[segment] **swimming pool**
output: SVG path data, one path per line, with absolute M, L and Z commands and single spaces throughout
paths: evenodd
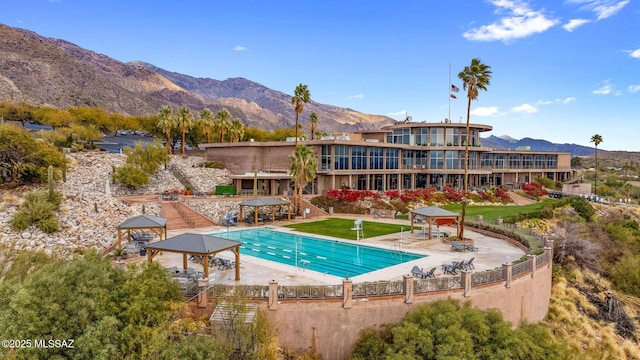
M 253 229 L 211 234 L 215 236 L 242 242 L 241 253 L 264 259 L 340 277 L 352 277 L 395 265 L 425 257 L 425 255 L 416 254 L 379 248 L 341 241 L 319 239 L 309 236 L 296 233 L 282 232 L 267 228 Z

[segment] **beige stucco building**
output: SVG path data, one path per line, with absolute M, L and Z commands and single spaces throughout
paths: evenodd
M 307 193 L 319 194 L 331 189 L 346 187 L 353 189 L 383 191 L 413 189 L 434 186 L 439 189 L 447 185 L 459 189 L 463 187 L 466 129 L 466 124 L 446 122 L 432 123 L 399 122 L 393 125 L 377 130 L 361 131 L 354 134 L 337 134 L 317 140 L 307 140 L 298 142 L 312 147 L 318 157 L 318 170 L 316 180 L 306 188 Z M 545 177 L 555 181 L 566 181 L 573 176 L 570 152 L 531 151 L 527 149 L 509 150 L 496 150 L 482 146 L 479 133 L 491 131 L 491 126 L 479 124 L 469 124 L 469 185 L 471 189 L 488 188 L 493 186 L 517 189 L 523 184 L 533 181 L 537 177 Z M 204 143 L 207 161 L 218 161 L 235 174 L 233 178 L 239 193 L 253 193 L 254 178 L 258 178 L 260 195 L 280 195 L 291 193 L 292 185 L 288 174 L 289 158 L 295 146 L 293 141 L 275 142 Z

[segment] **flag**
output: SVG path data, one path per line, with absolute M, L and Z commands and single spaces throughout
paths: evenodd
M 456 99 L 458 98 L 453 94 L 450 94 L 451 98 Z
M 452 84 L 451 86 L 451 90 L 454 92 L 459 92 L 459 88 Z

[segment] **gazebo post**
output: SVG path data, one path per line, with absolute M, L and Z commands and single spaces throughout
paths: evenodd
M 183 269 L 186 274 L 186 271 L 188 267 L 187 260 L 187 253 L 183 253 Z
M 204 278 L 207 278 L 208 280 L 209 274 L 209 254 L 206 254 L 204 257 L 203 261 L 204 273 Z
M 237 247 L 231 251 L 235 254 L 235 280 L 238 281 L 240 280 L 240 249 L 241 248 Z
M 411 228 L 410 232 L 411 232 L 412 235 L 414 232 L 414 216 L 415 216 L 413 212 L 409 212 Z

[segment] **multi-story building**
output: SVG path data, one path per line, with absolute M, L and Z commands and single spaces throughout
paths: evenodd
M 312 147 L 318 156 L 318 170 L 316 180 L 306 189 L 312 193 L 321 193 L 326 190 L 347 187 L 354 189 L 379 191 L 413 189 L 434 186 L 440 189 L 447 185 L 459 189 L 463 187 L 466 132 L 466 124 L 446 121 L 439 123 L 419 123 L 402 121 L 379 130 L 361 131 L 354 134 L 338 134 L 317 140 L 298 141 Z M 537 177 L 545 177 L 555 181 L 567 181 L 573 176 L 570 153 L 561 152 L 532 151 L 528 149 L 508 150 L 496 150 L 482 146 L 479 133 L 493 130 L 491 126 L 479 124 L 469 124 L 469 189 L 487 188 L 494 186 L 515 189 Z M 259 182 L 259 193 L 267 195 L 280 195 L 291 190 L 291 177 L 287 174 L 290 163 L 288 157 L 294 150 L 294 141 L 276 142 L 250 142 L 202 144 L 206 151 L 206 160 L 219 161 L 235 174 L 234 181 L 240 192 L 253 193 L 255 177 Z

